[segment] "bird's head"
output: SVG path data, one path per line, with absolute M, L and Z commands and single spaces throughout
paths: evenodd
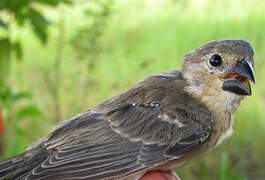
M 254 63 L 253 59 L 254 53 L 250 44 L 244 40 L 238 39 L 224 39 L 210 42 L 206 44 L 184 56 L 184 61 L 182 69 L 183 75 L 188 82 L 187 89 L 190 93 L 205 101 L 214 100 L 218 105 L 218 101 L 224 103 L 225 107 L 226 108 L 238 108 L 240 100 L 246 96 L 251 94 L 251 90 L 250 81 L 254 83 L 255 82 L 254 78 L 253 67 Z M 231 107 L 234 105 L 237 107 Z

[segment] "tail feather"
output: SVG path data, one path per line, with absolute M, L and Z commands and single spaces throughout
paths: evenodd
M 39 149 L 34 149 L 27 151 L 23 153 L 10 158 L 1 162 L 0 163 L 0 179 L 3 180 L 20 179 L 24 179 L 25 176 L 36 167 L 40 165 L 50 154 L 50 152 L 45 148 L 37 148 Z

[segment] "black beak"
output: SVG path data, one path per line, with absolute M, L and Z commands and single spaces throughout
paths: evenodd
M 252 64 L 248 61 L 246 60 L 242 60 L 231 70 L 234 72 L 238 73 L 238 74 L 247 78 L 254 83 L 255 83 L 253 68 Z
M 255 83 L 253 68 L 252 64 L 249 61 L 245 60 L 241 60 L 238 64 L 223 76 L 220 78 L 224 80 L 223 87 L 222 85 L 223 90 L 229 91 L 239 95 L 251 95 L 251 87 L 249 81 L 249 80 Z

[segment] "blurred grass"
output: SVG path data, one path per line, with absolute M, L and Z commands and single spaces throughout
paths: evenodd
M 69 42 L 66 42 L 62 67 L 62 78 L 61 97 L 63 119 L 67 119 L 93 106 L 107 98 L 118 93 L 127 88 L 147 75 L 170 69 L 179 69 L 182 62 L 181 57 L 189 51 L 211 40 L 223 38 L 243 38 L 251 43 L 255 51 L 255 69 L 256 83 L 253 87 L 253 95 L 244 100 L 240 109 L 236 114 L 233 136 L 224 142 L 224 144 L 212 151 L 204 154 L 199 158 L 177 171 L 182 179 L 218 179 L 222 180 L 229 179 L 265 179 L 265 146 L 264 142 L 265 136 L 265 89 L 264 85 L 265 71 L 264 55 L 265 51 L 265 35 L 264 31 L 265 23 L 264 11 L 265 7 L 265 2 L 261 0 L 236 0 L 232 1 L 226 0 L 201 0 L 197 1 L 187 0 L 149 0 L 144 1 L 138 0 L 120 0 L 114 5 L 115 12 L 104 35 L 100 40 L 102 51 L 95 61 L 97 66 L 91 71 L 87 71 L 87 62 L 79 61 Z M 50 30 L 50 40 L 47 46 L 43 46 L 26 28 L 22 30 L 20 37 L 25 48 L 24 63 L 14 63 L 10 83 L 14 89 L 31 91 L 33 96 L 32 102 L 41 109 L 45 117 L 33 119 L 22 119 L 16 121 L 22 129 L 20 136 L 12 136 L 13 128 L 9 127 L 7 135 L 7 156 L 13 155 L 24 150 L 31 142 L 48 133 L 55 124 L 54 117 L 54 106 L 49 92 L 49 79 L 53 72 L 54 60 L 56 53 L 58 30 L 55 28 Z M 73 8 L 65 8 L 65 18 L 67 39 L 71 39 L 76 31 L 76 27 L 82 23 L 80 12 L 82 5 L 77 5 Z M 58 12 L 47 10 L 48 14 L 56 21 L 61 16 Z

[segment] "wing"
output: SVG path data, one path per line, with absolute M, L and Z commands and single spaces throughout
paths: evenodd
M 28 179 L 117 179 L 142 170 L 151 168 L 164 162 L 181 157 L 203 142 L 210 135 L 212 116 L 209 110 L 183 91 L 184 81 L 179 73 L 174 71 L 152 76 L 137 84 L 135 86 L 121 94 L 106 101 L 76 118 L 65 123 L 59 127 L 43 140 L 46 146 L 52 153 L 41 165 L 36 168 L 28 175 Z

